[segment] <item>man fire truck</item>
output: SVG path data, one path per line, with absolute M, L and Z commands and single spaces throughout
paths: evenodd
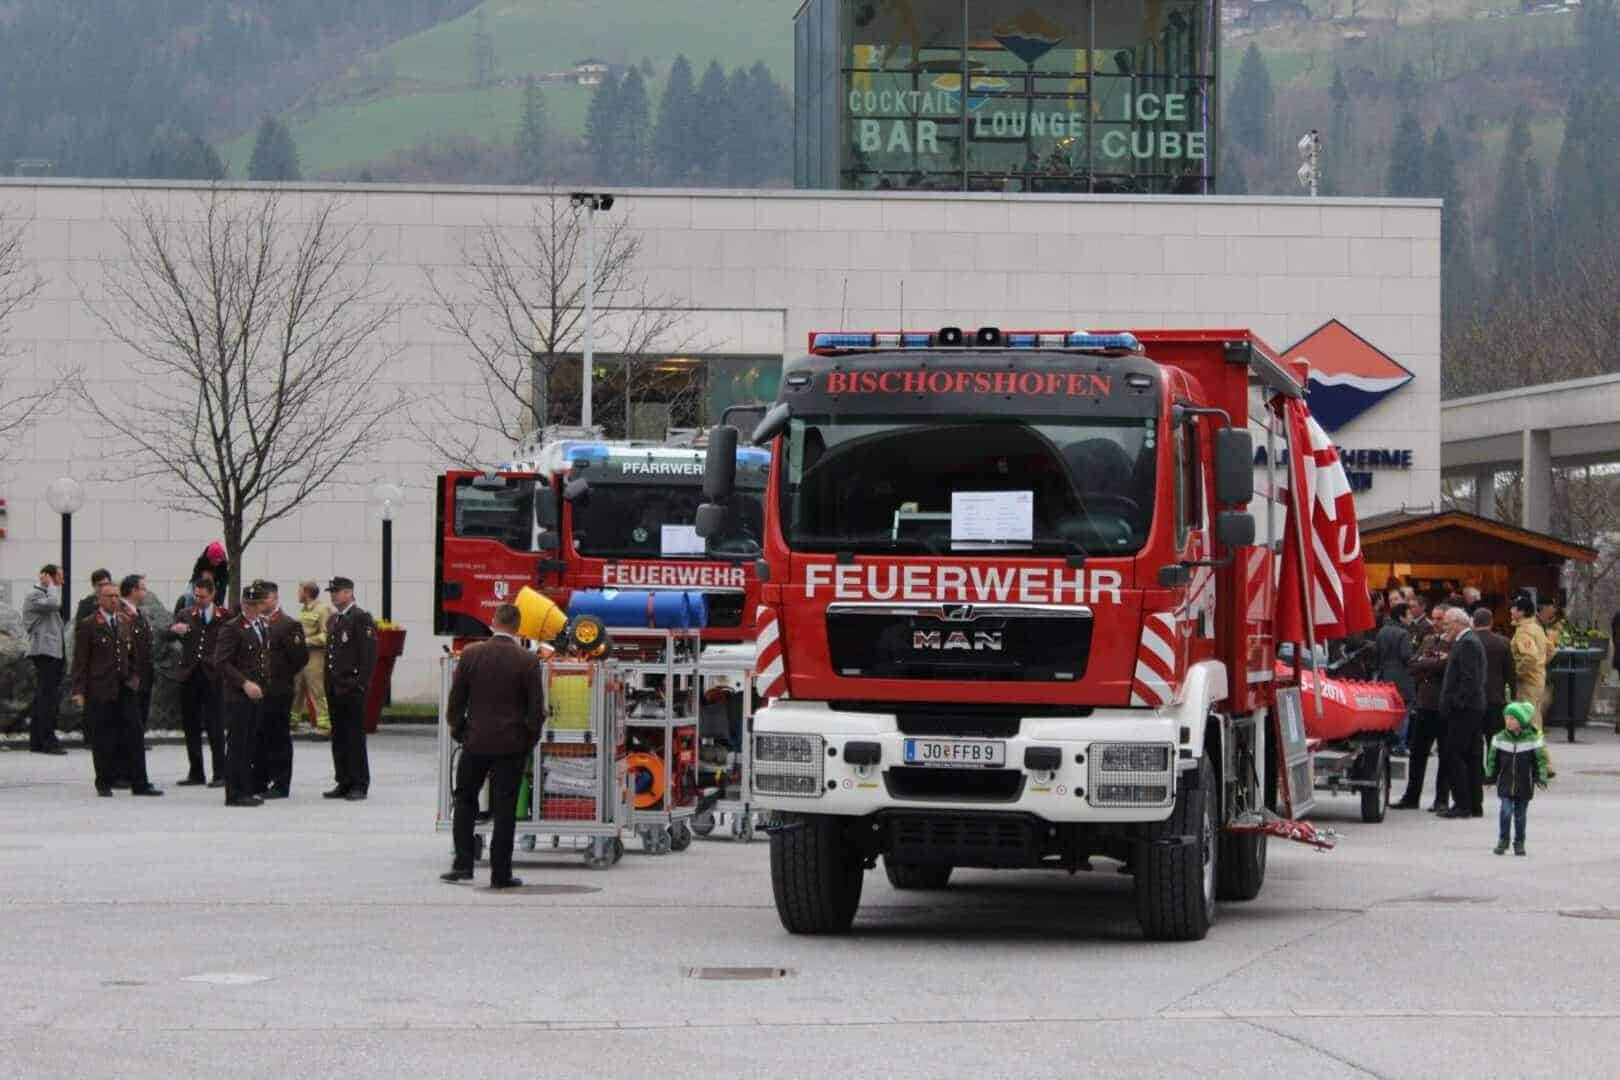
M 1216 900 L 1254 898 L 1265 879 L 1267 832 L 1309 840 L 1311 828 L 1268 811 L 1289 801 L 1273 717 L 1275 642 L 1362 629 L 1367 594 L 1348 598 L 1359 563 L 1353 507 L 1331 444 L 1303 409 L 1303 375 L 1284 369 L 1249 331 L 1015 332 L 947 328 L 936 333 L 813 333 L 809 355 L 786 364 L 779 399 L 752 435 L 773 450 L 765 503 L 758 638 L 760 692 L 771 701 L 754 716 L 754 795 L 779 818 L 771 839 L 772 886 L 781 922 L 793 933 L 844 932 L 858 908 L 864 871 L 880 859 L 896 888 L 944 888 L 954 867 L 1089 869 L 1093 856 L 1117 860 L 1134 876 L 1137 916 L 1150 939 L 1202 939 L 1215 917 Z M 1255 543 L 1251 395 L 1267 400 L 1265 422 L 1289 432 L 1293 497 L 1282 573 L 1313 587 L 1277 589 L 1272 545 Z M 699 532 L 720 538 L 733 510 L 736 431 L 723 426 L 711 433 Z M 1302 500 L 1312 524 L 1302 533 L 1294 521 Z
M 703 594 L 706 612 L 705 642 L 751 641 L 759 587 L 753 565 L 762 528 L 762 496 L 769 455 L 753 448 L 737 451 L 738 492 L 719 534 L 706 544 L 695 535 L 694 518 L 702 497 L 703 451 L 695 446 L 606 440 L 598 429 L 552 428 L 521 446 L 510 461 L 493 471 L 454 470 L 439 477 L 437 497 L 435 634 L 464 638 L 487 636 L 494 609 L 526 585 L 536 588 L 565 609 L 576 591 L 614 590 L 656 594 L 676 591 Z

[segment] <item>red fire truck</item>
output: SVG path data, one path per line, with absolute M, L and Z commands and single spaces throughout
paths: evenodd
M 750 641 L 760 593 L 754 565 L 762 529 L 762 501 L 768 454 L 746 448 L 736 454 L 739 493 L 719 534 L 706 543 L 695 536 L 694 519 L 702 499 L 703 451 L 697 447 L 605 440 L 594 429 L 551 429 L 519 448 L 512 460 L 491 471 L 455 470 L 439 477 L 437 494 L 435 634 L 462 638 L 487 636 L 494 607 L 511 599 L 527 584 L 566 608 L 575 592 L 604 590 L 652 594 L 679 592 L 703 594 L 706 612 L 705 642 Z
M 1151 939 L 1202 939 L 1215 917 L 1217 899 L 1249 900 L 1264 883 L 1267 833 L 1309 839 L 1309 825 L 1287 820 L 1290 742 L 1300 742 L 1297 688 L 1279 695 L 1273 669 L 1280 617 L 1273 536 L 1257 544 L 1252 419 L 1273 432 L 1303 431 L 1302 378 L 1248 331 L 1014 332 L 947 328 L 935 333 L 813 333 L 809 354 L 785 365 L 780 398 L 752 434 L 773 452 L 765 500 L 758 689 L 770 701 L 754 716 L 754 796 L 779 819 L 770 841 L 773 890 L 782 925 L 794 933 L 838 933 L 852 925 L 866 870 L 881 861 L 896 888 L 941 889 L 956 867 L 1089 869 L 1094 857 L 1116 859 L 1134 878 L 1138 920 Z M 736 430 L 711 432 L 699 532 L 719 536 L 733 509 Z M 1314 560 L 1294 525 L 1281 540 L 1299 545 L 1292 572 L 1338 573 Z M 1355 529 L 1346 484 L 1335 527 Z M 1288 440 L 1302 470 L 1313 450 Z M 1328 620 L 1307 610 L 1305 637 Z M 1293 719 L 1274 715 L 1278 698 L 1290 702 Z M 1283 589 L 1310 604 L 1314 589 Z M 1317 492 L 1336 501 L 1336 482 Z

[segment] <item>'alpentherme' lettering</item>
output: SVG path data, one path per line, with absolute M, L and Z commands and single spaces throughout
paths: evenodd
M 1015 602 L 1039 604 L 1120 602 L 1122 574 L 1111 570 L 1090 571 L 1045 567 L 928 566 L 918 565 L 897 566 L 809 564 L 805 569 L 805 597 L 812 598 L 830 593 L 833 600 L 862 600 L 953 603 Z
M 824 391 L 829 394 L 973 394 L 996 395 L 1016 394 L 1091 398 L 1110 396 L 1112 376 L 1095 373 L 940 370 L 914 371 L 834 371 L 826 373 Z

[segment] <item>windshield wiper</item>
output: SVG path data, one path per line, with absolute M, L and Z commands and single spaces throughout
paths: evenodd
M 1061 552 L 1069 556 L 1068 562 L 1071 568 L 1080 568 L 1091 553 L 1082 545 L 1070 538 L 1062 537 L 1042 537 L 1026 542 L 1020 542 L 1036 552 L 1045 553 Z

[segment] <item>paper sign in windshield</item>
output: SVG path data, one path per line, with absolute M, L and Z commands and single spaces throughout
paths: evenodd
M 971 543 L 1030 542 L 1033 538 L 1033 491 L 967 492 L 952 492 L 951 523 L 951 538 L 953 545 Z
M 695 525 L 679 525 L 663 524 L 661 528 L 661 554 L 666 557 L 679 556 L 703 556 L 706 552 L 704 540 L 698 535 Z

